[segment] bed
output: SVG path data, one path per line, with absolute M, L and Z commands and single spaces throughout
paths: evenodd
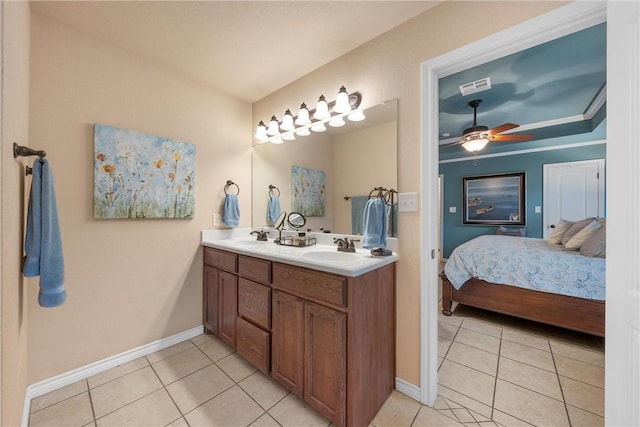
M 583 256 L 579 252 L 566 250 L 562 245 L 550 245 L 546 240 L 533 238 L 493 235 L 488 235 L 475 238 L 455 248 L 447 261 L 442 275 L 442 313 L 450 316 L 453 302 L 489 310 L 603 337 L 605 326 L 605 258 Z

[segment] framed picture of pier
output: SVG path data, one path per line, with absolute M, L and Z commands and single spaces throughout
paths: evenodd
M 525 225 L 525 172 L 510 173 L 469 177 L 463 177 L 463 224 L 470 225 Z

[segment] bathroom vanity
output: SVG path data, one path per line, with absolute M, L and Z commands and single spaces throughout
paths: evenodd
M 393 389 L 395 380 L 395 257 L 373 258 L 367 252 L 360 250 L 354 254 L 337 252 L 335 246 L 317 245 L 301 248 L 283 247 L 270 242 L 258 242 L 246 239 L 206 239 L 203 234 L 204 272 L 204 323 L 206 332 L 215 334 L 258 368 L 300 397 L 338 426 L 365 426 L 369 424 Z

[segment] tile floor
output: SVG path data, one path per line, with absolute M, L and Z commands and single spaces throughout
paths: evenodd
M 373 426 L 589 426 L 603 426 L 604 382 L 604 361 L 603 340 L 460 306 L 451 317 L 440 316 L 439 335 L 439 397 L 431 409 L 395 390 L 372 422 Z M 229 347 L 210 335 L 203 335 L 117 367 L 35 399 L 31 403 L 30 426 L 328 426 L 330 422 L 240 357 Z

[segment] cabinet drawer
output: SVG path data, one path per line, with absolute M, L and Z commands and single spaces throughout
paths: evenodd
M 241 318 L 237 318 L 237 324 L 236 347 L 237 352 L 264 372 L 268 374 L 269 360 L 270 334 L 254 325 Z
M 267 284 L 271 284 L 271 262 L 266 260 L 259 259 L 246 256 L 240 255 L 238 261 L 238 273 L 242 276 L 261 283 Z
M 207 265 L 231 272 L 236 272 L 237 260 L 237 256 L 236 254 L 223 251 L 215 249 L 208 247 L 204 247 L 204 263 Z
M 275 287 L 289 291 L 300 296 L 344 307 L 347 307 L 347 282 L 346 278 L 335 275 L 302 268 L 294 267 L 278 263 L 273 263 L 273 283 Z
M 238 315 L 253 322 L 266 329 L 270 329 L 270 324 L 271 288 L 242 278 L 240 278 L 238 288 Z

